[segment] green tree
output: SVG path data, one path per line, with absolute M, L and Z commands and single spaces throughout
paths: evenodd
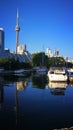
M 61 67 L 65 66 L 65 61 L 63 57 L 50 57 L 48 61 L 49 63 L 50 68 L 52 66 L 56 66 Z
M 33 66 L 48 66 L 48 58 L 45 54 L 44 52 L 38 52 L 40 53 L 36 53 L 32 54 L 32 62 Z

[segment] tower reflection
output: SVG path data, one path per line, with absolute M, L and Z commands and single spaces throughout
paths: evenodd
M 18 93 L 19 91 L 23 91 L 27 86 L 28 85 L 28 81 L 24 80 L 26 81 L 21 81 L 21 80 L 17 82 L 16 83 L 15 96 L 15 104 L 14 108 L 16 115 L 16 127 L 18 123 L 18 121 L 19 117 L 18 119 L 19 111 L 19 102 L 18 97 L 19 99 Z

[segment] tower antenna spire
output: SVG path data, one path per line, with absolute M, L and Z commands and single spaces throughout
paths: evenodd
M 15 27 L 16 33 L 16 54 L 17 52 L 17 48 L 19 44 L 19 33 L 20 29 L 19 24 L 19 18 L 18 9 L 17 7 L 17 11 L 16 24 L 16 29 Z
M 17 10 L 17 17 L 16 24 L 18 27 L 19 23 L 19 18 L 18 7 Z

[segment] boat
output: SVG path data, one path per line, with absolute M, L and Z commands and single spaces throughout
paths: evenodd
M 68 68 L 70 69 L 67 69 L 68 80 L 69 82 L 73 82 L 73 68 Z
M 60 67 L 62 68 L 56 67 L 52 68 L 49 69 L 47 74 L 49 81 L 58 82 L 66 82 L 68 79 L 67 72 L 66 74 L 65 68 Z
M 39 75 L 37 76 L 42 75 L 46 75 L 47 73 L 47 68 L 43 66 L 41 67 L 39 67 L 36 71 L 36 75 Z
M 37 67 L 35 75 L 38 76 L 46 75 L 47 73 L 47 67 L 45 65 L 45 55 L 42 51 L 41 55 L 42 53 L 41 58 L 41 62 L 39 66 Z
M 19 74 L 24 73 L 24 69 L 19 69 L 21 70 L 15 70 L 14 72 L 15 74 Z
M 30 74 L 31 72 L 31 70 L 27 70 L 21 69 L 20 70 L 16 70 L 14 71 L 14 75 L 19 76 L 26 76 Z

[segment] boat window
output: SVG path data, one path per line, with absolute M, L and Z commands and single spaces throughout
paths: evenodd
M 50 74 L 54 74 L 54 71 L 50 71 Z

